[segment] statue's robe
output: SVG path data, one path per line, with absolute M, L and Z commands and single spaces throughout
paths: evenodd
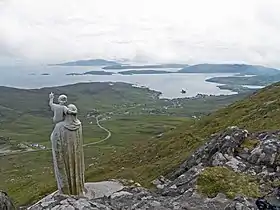
M 3 210 L 14 210 L 16 209 L 13 203 L 11 198 L 10 198 L 6 192 L 0 190 L 0 209 Z
M 83 195 L 84 191 L 84 155 L 83 150 L 82 127 L 81 123 L 75 116 L 71 115 L 66 115 L 64 121 L 57 123 L 52 133 L 51 137 L 53 158 L 54 166 L 54 170 L 57 182 L 57 186 L 60 193 L 70 195 Z

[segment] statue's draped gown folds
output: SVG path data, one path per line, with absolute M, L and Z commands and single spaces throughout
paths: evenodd
M 65 112 L 64 121 L 57 123 L 51 135 L 52 149 L 54 168 L 59 193 L 70 195 L 84 195 L 84 160 L 83 145 L 82 130 L 82 126 L 81 122 L 77 118 L 77 110 L 76 106 L 71 104 L 67 106 L 67 111 Z

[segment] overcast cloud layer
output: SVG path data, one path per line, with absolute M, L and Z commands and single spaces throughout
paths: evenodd
M 127 59 L 137 62 L 170 62 L 199 63 L 203 62 L 220 63 L 230 63 L 241 62 L 271 66 L 280 67 L 280 0 L 274 0 L 131 0 L 0 0 L 0 63 L 10 63 L 14 61 L 48 63 L 90 58 L 121 59 Z

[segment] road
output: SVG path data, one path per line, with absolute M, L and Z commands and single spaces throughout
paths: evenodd
M 107 129 L 101 125 L 100 124 L 100 118 L 103 116 L 99 115 L 94 119 L 96 119 L 96 123 L 98 127 L 106 132 L 107 132 L 107 134 L 106 138 L 103 139 L 99 141 L 85 144 L 83 145 L 84 147 L 97 144 L 103 142 L 107 140 L 111 137 L 111 133 L 110 130 Z
M 100 122 L 102 115 L 97 115 L 99 116 L 95 117 L 96 123 L 99 128 L 103 130 L 107 133 L 107 136 L 103 139 L 96 142 L 88 143 L 83 145 L 83 147 L 94 145 L 104 142 L 110 138 L 112 134 L 111 135 L 111 131 L 101 125 Z M 48 149 L 43 149 L 33 150 L 17 152 L 13 152 L 2 154 L 0 154 L 0 157 L 5 156 L 15 155 L 28 153 L 35 152 L 44 151 L 48 151 L 52 149 L 50 148 L 46 148 Z

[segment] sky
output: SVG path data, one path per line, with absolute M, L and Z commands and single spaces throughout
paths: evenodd
M 50 0 L 46 1 L 38 0 L 0 0 L 0 65 L 17 63 L 42 64 L 63 62 L 72 60 L 101 58 L 112 60 L 149 63 L 168 63 L 172 62 L 193 64 L 198 63 L 244 63 L 257 64 L 280 68 L 280 0 L 274 0 L 129 0 Z

